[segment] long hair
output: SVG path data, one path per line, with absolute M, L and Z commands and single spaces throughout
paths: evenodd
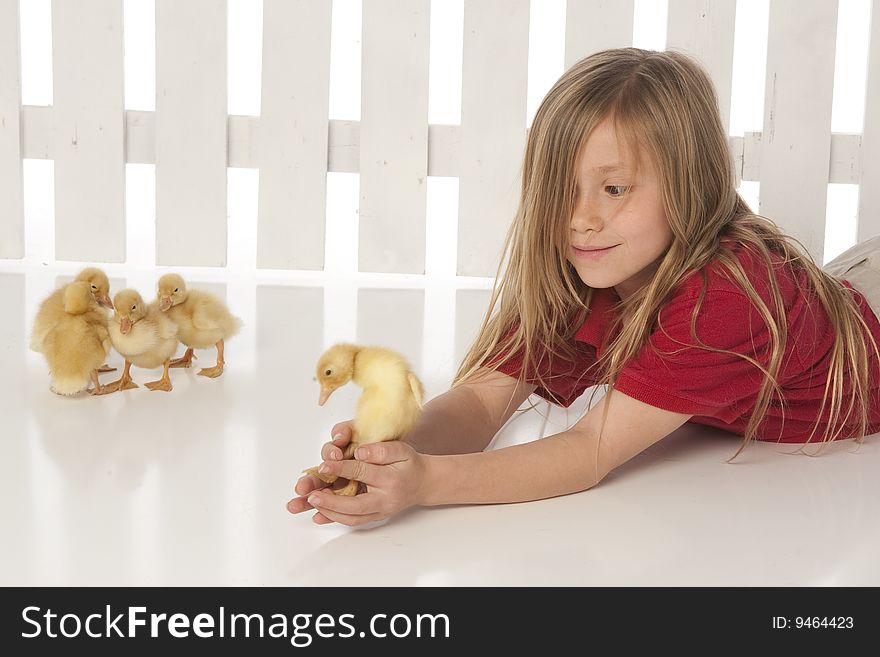
M 691 335 L 700 348 L 733 354 L 750 362 L 764 375 L 755 406 L 734 459 L 756 435 L 774 397 L 785 406 L 778 378 L 788 337 L 786 316 L 771 254 L 793 269 L 805 271 L 810 288 L 836 330 L 822 404 L 809 443 L 821 424 L 824 409 L 829 406 L 829 431 L 822 436 L 821 443 L 841 438 L 863 438 L 869 423 L 868 339 L 879 361 L 880 353 L 851 291 L 838 279 L 821 270 L 800 242 L 786 235 L 769 219 L 753 213 L 737 192 L 734 165 L 712 82 L 698 63 L 680 52 L 626 48 L 601 51 L 582 59 L 563 74 L 543 99 L 529 132 L 522 167 L 522 184 L 518 208 L 508 231 L 489 305 L 478 334 L 454 376 L 452 387 L 479 377 L 481 368 L 494 369 L 517 354 L 522 358 L 522 373 L 536 372 L 536 384 L 547 385 L 536 365 L 542 357 L 571 360 L 576 357 L 573 337 L 589 311 L 593 289 L 584 283 L 566 257 L 576 196 L 576 168 L 579 154 L 596 125 L 610 118 L 620 141 L 633 153 L 646 152 L 659 172 L 663 205 L 673 237 L 650 282 L 614 306 L 615 319 L 607 334 L 614 336 L 585 377 L 592 383 L 607 385 L 609 396 L 620 372 L 647 342 L 662 308 L 685 277 L 699 271 L 706 292 L 705 266 L 715 259 L 729 278 L 741 286 L 765 322 L 771 339 L 765 353 L 752 356 L 710 347 L 697 340 L 695 326 L 702 295 L 691 320 Z M 752 250 L 768 270 L 771 307 L 764 303 L 724 236 Z M 853 383 L 849 399 L 845 399 L 845 379 Z M 853 418 L 857 418 L 859 430 L 852 432 Z

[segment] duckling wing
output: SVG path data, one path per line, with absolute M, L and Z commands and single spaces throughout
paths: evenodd
M 408 382 L 414 398 L 421 409 L 424 394 L 424 390 L 420 381 L 416 375 L 408 371 L 407 376 Z
M 193 314 L 193 324 L 197 329 L 205 331 L 219 331 L 223 339 L 230 338 L 239 332 L 243 325 L 243 323 L 239 318 L 232 315 L 222 302 L 216 301 L 215 303 L 207 304 L 203 306 L 199 306 Z
M 220 324 L 217 319 L 217 314 L 212 308 L 200 305 L 195 308 L 192 317 L 192 322 L 194 327 L 199 330 L 216 330 L 220 328 Z
M 52 293 L 41 303 L 34 321 L 30 345 L 30 349 L 36 352 L 41 352 L 47 335 L 50 331 L 58 322 L 63 312 L 63 288 L 59 288 Z

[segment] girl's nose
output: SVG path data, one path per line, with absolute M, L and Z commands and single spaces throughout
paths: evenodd
M 604 222 L 594 209 L 588 204 L 580 200 L 574 211 L 571 220 L 571 229 L 577 232 L 585 232 L 589 230 L 601 230 Z

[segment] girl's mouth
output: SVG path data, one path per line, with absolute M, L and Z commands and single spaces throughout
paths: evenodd
M 571 247 L 573 254 L 577 259 L 594 260 L 598 260 L 618 245 L 615 245 L 607 248 L 596 250 L 583 250 L 575 247 Z

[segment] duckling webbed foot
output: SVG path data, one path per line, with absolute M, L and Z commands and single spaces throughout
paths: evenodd
M 111 385 L 102 385 L 99 380 L 97 370 L 93 370 L 90 376 L 93 386 L 87 390 L 88 394 L 94 396 L 109 394 L 117 390 Z
M 122 375 L 119 379 L 104 386 L 104 387 L 109 389 L 108 392 L 113 392 L 138 388 L 138 384 L 134 383 L 130 376 L 129 371 L 131 366 L 130 362 L 126 360 L 124 370 Z
M 192 360 L 198 358 L 194 354 L 194 350 L 188 347 L 185 353 L 181 358 L 174 359 L 170 361 L 169 367 L 174 368 L 178 368 L 182 367 L 187 368 L 191 367 Z
M 338 475 L 331 475 L 319 473 L 317 469 L 321 466 L 315 466 L 310 468 L 303 470 L 303 473 L 309 474 L 313 475 L 325 483 L 331 484 L 336 481 Z
M 214 367 L 201 369 L 197 374 L 203 376 L 211 378 L 216 378 L 223 374 L 224 368 L 224 364 L 219 364 Z
M 334 489 L 333 492 L 335 495 L 346 496 L 354 496 L 358 494 L 359 490 L 360 483 L 356 480 L 350 480 L 347 485 L 343 487 L 338 489 Z
M 204 368 L 198 372 L 199 375 L 211 378 L 216 378 L 223 374 L 225 361 L 224 360 L 224 342 L 221 338 L 216 344 L 217 352 L 217 361 L 215 366 L 211 368 Z
M 111 367 L 107 364 L 105 364 L 96 370 L 100 373 L 104 373 L 109 372 L 116 371 L 117 368 L 113 367 Z
M 169 376 L 170 361 L 166 361 L 164 364 L 164 370 L 162 378 L 158 381 L 150 382 L 144 384 L 147 388 L 154 391 L 157 390 L 170 392 L 173 388 Z

